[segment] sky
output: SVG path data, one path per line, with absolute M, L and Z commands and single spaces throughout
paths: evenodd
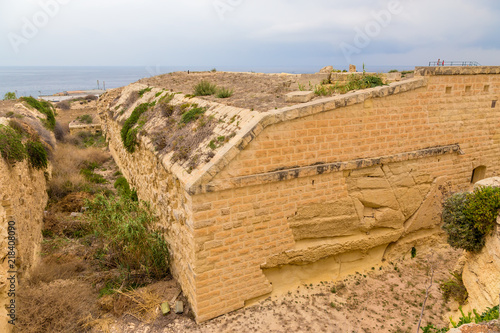
M 464 61 L 476 61 L 483 65 L 500 65 L 500 2 L 495 0 L 341 0 L 176 0 L 0 0 L 0 66 L 161 66 L 189 66 L 226 67 L 257 66 L 264 67 L 308 66 L 345 68 L 351 63 L 360 66 L 367 64 L 388 66 L 425 65 L 438 59 Z

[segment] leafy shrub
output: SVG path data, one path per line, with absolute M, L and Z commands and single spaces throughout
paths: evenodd
M 424 327 L 421 327 L 423 333 L 444 333 L 448 332 L 449 329 L 447 328 L 439 328 L 435 327 L 431 322 Z
M 4 96 L 4 100 L 13 100 L 17 99 L 15 92 L 6 92 Z
M 196 96 L 206 96 L 215 94 L 217 92 L 217 88 L 216 85 L 204 80 L 202 80 L 194 87 L 194 91 L 193 95 Z
M 2 157 L 8 162 L 12 164 L 16 162 L 23 161 L 26 156 L 26 151 L 25 147 L 22 142 L 22 138 L 21 134 L 17 132 L 13 129 L 7 126 L 0 125 L 0 152 Z
M 137 144 L 137 139 L 136 141 L 137 133 L 137 129 L 132 129 L 136 124 L 140 116 L 149 109 L 150 105 L 149 103 L 142 103 L 135 108 L 130 117 L 126 120 L 124 125 L 121 131 L 121 136 L 124 146 L 129 153 L 133 153 Z
M 56 124 L 54 109 L 51 103 L 47 101 L 42 101 L 44 100 L 39 101 L 32 97 L 22 97 L 21 99 L 27 103 L 29 105 L 45 115 L 46 115 L 46 119 L 44 121 L 45 126 L 50 130 L 53 131 L 55 127 L 55 122 Z
M 232 89 L 228 89 L 224 87 L 217 89 L 216 97 L 219 98 L 228 98 L 232 96 L 233 95 L 233 91 Z
M 144 274 L 152 278 L 162 278 L 167 275 L 169 266 L 169 254 L 166 242 L 160 233 L 152 229 L 157 219 L 146 202 L 135 202 L 124 196 L 109 198 L 99 194 L 94 200 L 87 203 L 88 208 L 87 212 L 92 230 L 103 241 L 99 250 L 106 254 L 103 258 L 107 266 L 118 267 L 128 273 Z
M 76 118 L 80 123 L 87 124 L 91 124 L 93 121 L 93 119 L 91 115 L 87 114 L 83 115 L 82 115 Z
M 33 141 L 31 140 L 26 143 L 26 150 L 30 166 L 38 170 L 42 169 L 46 169 L 48 165 L 48 153 L 44 145 L 39 141 Z
M 444 204 L 442 217 L 444 222 L 443 229 L 448 233 L 448 242 L 452 247 L 464 249 L 471 252 L 478 252 L 483 248 L 485 240 L 485 236 L 493 230 L 500 205 L 500 188 L 484 187 L 479 187 L 471 193 L 457 193 L 448 198 Z
M 181 119 L 181 123 L 187 124 L 188 123 L 194 120 L 196 120 L 207 111 L 206 107 L 195 107 L 190 110 L 182 114 Z
M 468 297 L 468 293 L 464 285 L 462 278 L 462 274 L 456 273 L 451 273 L 452 276 L 446 281 L 441 281 L 439 288 L 441 289 L 445 302 L 448 302 L 452 298 L 457 301 L 460 305 L 464 304 Z

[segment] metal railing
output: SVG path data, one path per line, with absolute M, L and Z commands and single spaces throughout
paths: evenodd
M 437 62 L 429 62 L 429 66 L 433 67 L 434 66 L 481 66 L 478 62 L 474 61 L 443 61 L 445 60 Z

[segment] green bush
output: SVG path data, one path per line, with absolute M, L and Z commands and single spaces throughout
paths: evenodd
M 478 252 L 483 248 L 486 236 L 493 230 L 500 206 L 500 188 L 484 187 L 480 187 L 470 193 L 457 193 L 448 198 L 444 204 L 442 217 L 444 222 L 443 229 L 448 233 L 448 242 L 452 247 L 464 249 L 470 252 Z
M 124 125 L 121 131 L 121 137 L 125 148 L 129 153 L 133 153 L 137 144 L 137 129 L 132 129 L 137 123 L 141 115 L 147 111 L 151 105 L 148 103 L 142 103 L 135 108 L 130 117 L 126 120 Z
M 48 165 L 48 154 L 46 149 L 42 142 L 38 141 L 31 141 L 31 140 L 26 143 L 26 148 L 28 159 L 30 166 L 38 170 L 42 169 L 46 169 Z
M 101 175 L 94 173 L 95 172 L 93 171 L 101 165 L 95 162 L 85 162 L 83 167 L 81 168 L 80 172 L 87 181 L 91 183 L 98 184 L 103 184 L 107 183 L 107 180 Z
M 17 99 L 15 92 L 6 92 L 4 96 L 4 100 L 13 100 Z
M 44 121 L 45 126 L 50 130 L 53 131 L 55 127 L 55 122 L 56 124 L 54 109 L 51 103 L 47 101 L 42 101 L 44 100 L 39 101 L 32 97 L 23 97 L 20 99 L 26 102 L 26 103 L 40 112 L 46 115 L 46 119 Z
M 462 278 L 462 274 L 456 273 L 451 273 L 452 276 L 447 280 L 441 282 L 439 288 L 441 289 L 444 300 L 447 302 L 452 298 L 456 301 L 461 305 L 465 304 L 468 297 L 468 293 L 464 285 Z
M 3 158 L 8 162 L 12 164 L 16 162 L 23 161 L 26 156 L 26 151 L 25 147 L 22 142 L 22 135 L 11 128 L 7 126 L 0 125 L 0 152 Z
M 122 196 L 129 198 L 133 201 L 138 201 L 137 193 L 135 189 L 131 189 L 128 182 L 126 178 L 122 176 L 121 176 L 116 179 L 114 186 L 116 188 L 119 195 Z
M 233 90 L 222 87 L 217 90 L 216 97 L 219 98 L 228 98 L 232 96 L 233 94 Z
M 188 123 L 194 120 L 196 120 L 207 111 L 206 107 L 195 107 L 190 110 L 182 114 L 181 119 L 181 123 L 187 124 Z
M 99 250 L 105 254 L 102 258 L 107 266 L 118 267 L 128 273 L 143 274 L 158 279 L 167 276 L 169 265 L 169 254 L 166 242 L 160 233 L 153 228 L 157 220 L 149 206 L 144 202 L 136 202 L 124 196 L 109 198 L 99 194 L 94 200 L 87 203 L 88 209 L 86 213 L 89 217 L 91 228 L 96 236 L 102 240 Z
M 216 85 L 204 80 L 202 80 L 194 87 L 194 91 L 193 95 L 196 96 L 206 96 L 215 94 L 217 92 L 217 88 Z

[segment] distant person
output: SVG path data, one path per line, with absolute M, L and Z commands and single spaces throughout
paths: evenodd
M 445 62 L 444 59 L 442 62 L 442 66 L 444 66 Z
M 437 66 L 440 66 L 440 57 L 437 62 Z

